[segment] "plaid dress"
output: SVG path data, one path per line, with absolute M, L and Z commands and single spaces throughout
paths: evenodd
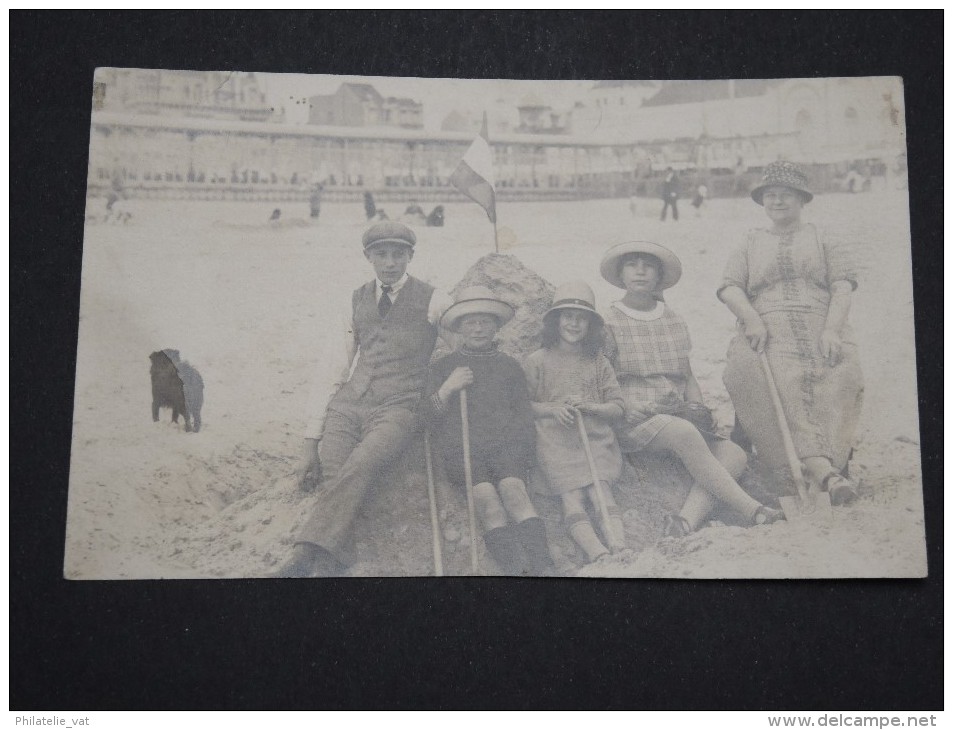
M 629 309 L 616 301 L 605 314 L 606 344 L 606 355 L 614 368 L 622 390 L 628 417 L 630 408 L 652 414 L 647 420 L 629 424 L 619 432 L 619 441 L 623 451 L 643 450 L 674 417 L 666 413 L 685 401 L 687 379 L 691 372 L 689 358 L 691 343 L 687 326 L 683 319 L 660 301 L 655 312 L 644 313 Z

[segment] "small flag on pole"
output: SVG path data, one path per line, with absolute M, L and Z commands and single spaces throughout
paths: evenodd
M 450 179 L 451 184 L 484 208 L 491 222 L 496 223 L 495 197 L 492 153 L 488 141 L 487 116 L 484 111 L 480 135 L 476 137 L 466 152 Z

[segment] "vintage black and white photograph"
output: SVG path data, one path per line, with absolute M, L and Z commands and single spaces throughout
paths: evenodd
M 919 578 L 927 574 L 920 459 L 903 82 L 897 77 L 688 80 L 539 81 L 363 77 L 98 67 L 93 90 L 64 576 L 72 580 L 412 576 L 501 576 L 651 578 Z

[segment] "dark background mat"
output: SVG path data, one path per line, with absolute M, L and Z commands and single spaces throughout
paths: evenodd
M 10 12 L 10 139 L 11 229 L 10 708 L 16 710 L 93 709 L 567 708 L 664 709 L 942 709 L 942 550 L 942 13 L 496 13 L 492 12 L 253 14 Z M 930 578 L 904 581 L 721 581 L 422 579 L 67 582 L 62 576 L 92 80 L 95 66 L 454 77 L 608 79 L 902 75 L 906 89 L 923 466 Z

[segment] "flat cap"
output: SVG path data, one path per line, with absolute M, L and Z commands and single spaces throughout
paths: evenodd
M 403 223 L 396 221 L 381 221 L 371 226 L 363 235 L 363 247 L 365 251 L 374 246 L 385 243 L 397 243 L 413 248 L 416 243 L 416 237 L 413 231 Z

